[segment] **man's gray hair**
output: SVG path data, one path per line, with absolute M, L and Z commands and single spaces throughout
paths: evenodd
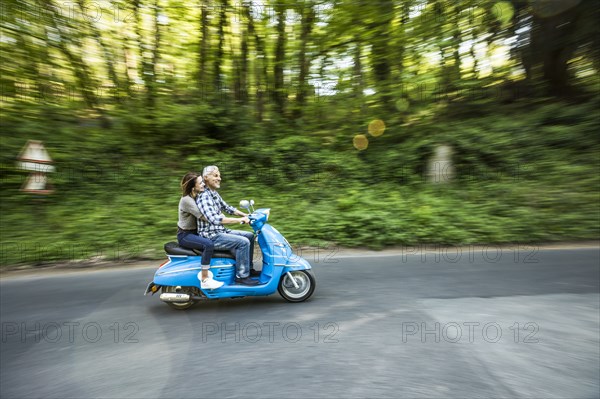
M 213 165 L 211 165 L 205 167 L 202 172 L 202 176 L 203 178 L 209 174 L 215 171 L 215 170 L 217 171 L 219 170 L 217 166 Z

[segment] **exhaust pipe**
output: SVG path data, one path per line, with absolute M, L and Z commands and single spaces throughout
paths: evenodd
M 166 302 L 189 302 L 190 300 L 190 296 L 189 294 L 181 293 L 162 293 L 159 297 L 161 301 Z

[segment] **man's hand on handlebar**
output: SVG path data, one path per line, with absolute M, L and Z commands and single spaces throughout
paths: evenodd
M 240 224 L 250 224 L 250 221 L 248 217 L 246 216 L 243 217 L 238 220 L 240 220 Z

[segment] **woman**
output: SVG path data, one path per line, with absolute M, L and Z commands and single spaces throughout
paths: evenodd
M 201 287 L 204 289 L 215 289 L 221 287 L 223 283 L 213 279 L 209 275 L 210 262 L 214 251 L 214 244 L 210 239 L 204 238 L 198 235 L 197 230 L 197 219 L 203 217 L 196 203 L 196 196 L 204 190 L 204 182 L 199 174 L 192 172 L 188 172 L 183 178 L 181 182 L 182 194 L 179 204 L 179 211 L 178 230 L 177 237 L 179 245 L 187 248 L 202 250 L 201 273 Z

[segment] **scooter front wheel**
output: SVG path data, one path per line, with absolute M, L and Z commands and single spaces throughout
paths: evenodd
M 314 293 L 316 282 L 311 270 L 300 270 L 298 271 L 293 271 L 284 274 L 280 280 L 278 287 L 278 291 L 283 298 L 290 302 L 302 302 L 309 298 Z

